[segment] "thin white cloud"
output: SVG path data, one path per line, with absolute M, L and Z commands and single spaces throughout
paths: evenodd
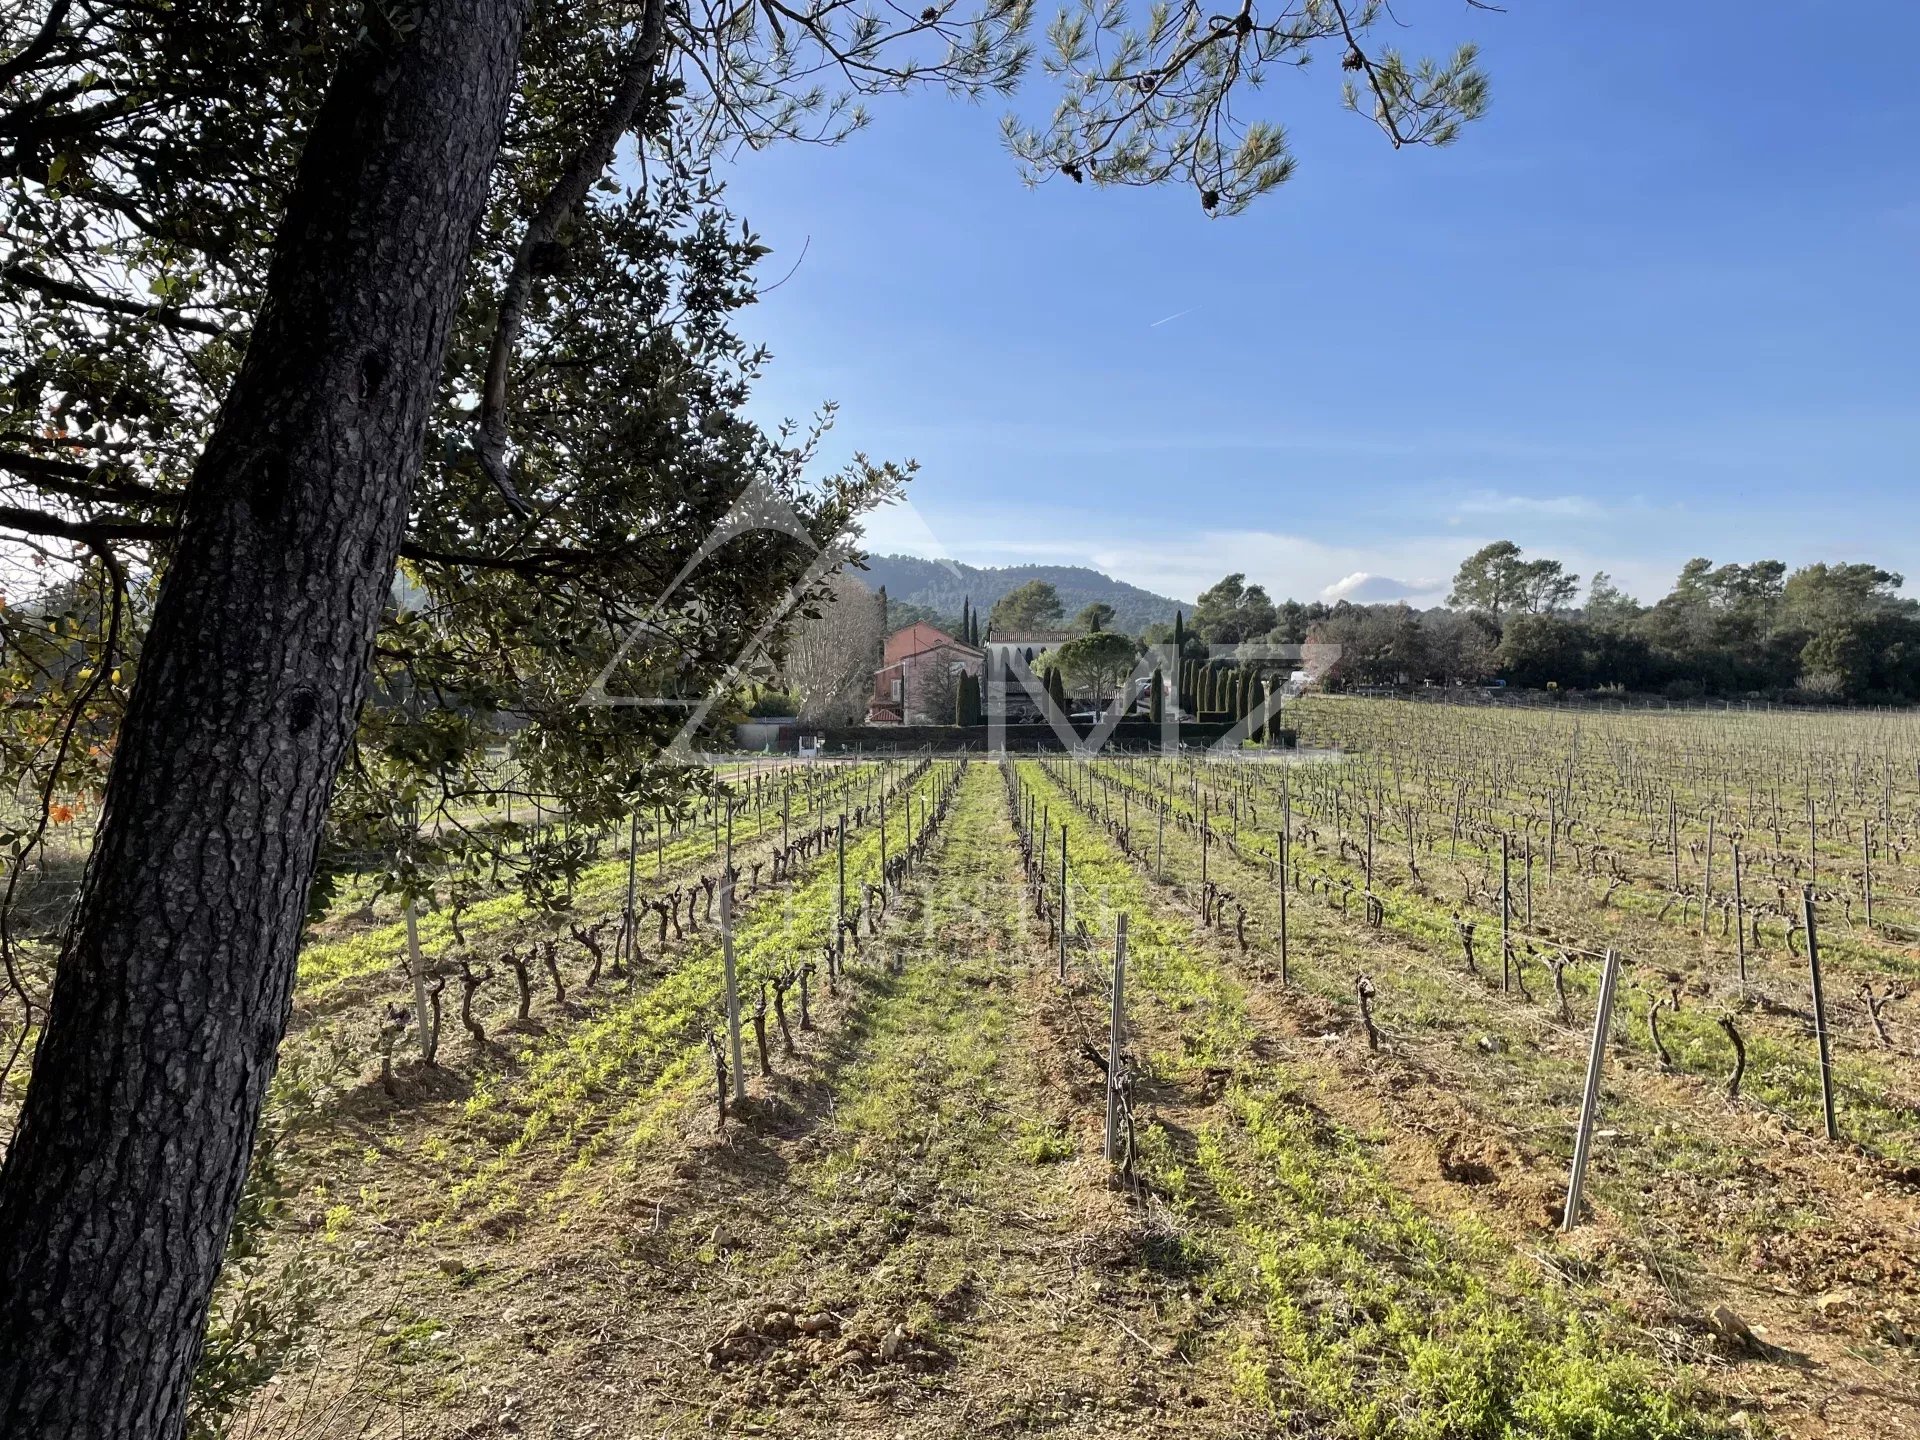
M 1243 573 L 1277 599 L 1304 599 L 1319 595 L 1352 576 L 1421 576 L 1451 574 L 1467 550 L 1458 536 L 1383 538 L 1377 543 L 1328 544 L 1305 536 L 1262 531 L 1178 533 L 1146 542 L 1089 540 L 1085 563 L 1160 593 L 1180 597 L 1193 597 L 1229 573 Z M 1400 597 L 1414 604 L 1436 604 L 1444 593 L 1444 585 L 1409 582 Z
M 1403 602 L 1429 604 L 1448 587 L 1441 582 L 1430 580 L 1403 580 L 1362 571 L 1356 571 L 1320 590 L 1320 598 L 1330 603 L 1345 600 L 1358 604 L 1370 604 Z
M 1535 496 L 1505 493 L 1488 489 L 1473 491 L 1457 502 L 1453 508 L 1465 514 L 1575 518 L 1597 518 L 1606 513 L 1606 508 L 1592 498 L 1579 495 Z
M 1500 534 L 1485 520 L 1408 536 L 1382 534 L 1337 544 L 1298 534 L 1257 530 L 1134 530 L 1138 517 L 1094 515 L 1073 507 L 983 505 L 971 502 L 950 509 L 932 501 L 917 508 L 902 502 L 868 517 L 866 547 L 877 553 L 902 553 L 987 567 L 1039 563 L 1087 566 L 1124 581 L 1188 603 L 1227 574 L 1241 572 L 1276 599 L 1346 599 L 1356 603 L 1405 602 L 1420 609 L 1443 603 L 1460 561 Z M 1558 559 L 1579 576 L 1582 593 L 1595 570 L 1605 570 L 1629 593 L 1647 603 L 1666 595 L 1688 554 L 1720 552 L 1668 548 L 1688 543 L 1681 534 L 1662 534 L 1663 547 L 1647 552 L 1625 539 L 1618 550 L 1592 548 L 1595 537 L 1582 527 L 1575 543 L 1527 543 L 1527 552 Z M 1906 574 L 1920 572 L 1917 563 L 1901 567 Z

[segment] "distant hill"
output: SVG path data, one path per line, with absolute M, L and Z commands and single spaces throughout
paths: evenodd
M 985 613 L 1005 593 L 1035 579 L 1055 585 L 1067 619 L 1096 600 L 1111 605 L 1116 613 L 1111 628 L 1135 634 L 1154 622 L 1172 622 L 1176 609 L 1191 613 L 1192 602 L 1170 599 L 1082 566 L 1028 565 L 983 568 L 904 555 L 872 555 L 861 579 L 872 589 L 886 587 L 890 600 L 906 602 L 945 617 L 958 617 L 964 598 Z

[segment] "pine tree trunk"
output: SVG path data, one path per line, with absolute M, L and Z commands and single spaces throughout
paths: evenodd
M 344 62 L 310 133 L 249 348 L 188 491 L 183 534 L 167 569 L 110 780 L 102 819 L 14 1142 L 0 1171 L 0 1435 L 50 1440 L 163 1440 L 180 1435 L 212 1290 L 289 1007 L 298 941 L 333 781 L 351 740 L 464 271 L 514 84 L 526 0 L 420 0 L 405 36 L 376 36 Z

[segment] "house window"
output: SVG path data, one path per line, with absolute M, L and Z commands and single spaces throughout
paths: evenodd
M 895 677 L 891 683 L 891 698 L 896 701 L 902 700 L 903 692 L 903 681 L 901 677 Z

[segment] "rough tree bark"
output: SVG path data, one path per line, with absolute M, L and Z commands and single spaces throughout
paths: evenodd
M 182 538 L 166 573 L 110 780 L 100 828 L 15 1139 L 0 1172 L 0 1435 L 55 1440 L 178 1436 L 213 1287 L 290 1003 L 298 939 L 330 794 L 365 690 L 371 641 L 392 574 L 454 308 L 514 85 L 526 0 L 420 0 L 405 35 L 376 35 L 341 66 L 305 148 L 250 346 L 188 490 Z

